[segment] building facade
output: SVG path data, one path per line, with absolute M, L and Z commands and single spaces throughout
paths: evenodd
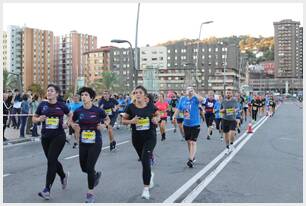
M 49 83 L 54 83 L 54 57 L 53 40 L 54 36 L 52 31 L 41 30 L 37 29 L 24 27 L 22 30 L 22 75 L 23 87 L 24 91 L 28 89 L 33 83 L 41 85 L 42 89 L 46 90 Z
M 3 31 L 3 41 L 2 39 L 3 45 L 3 63 L 2 67 L 3 65 L 3 70 L 4 70 L 8 71 L 7 64 L 7 59 L 8 61 L 7 56 L 7 50 L 8 52 L 7 48 L 8 44 L 7 46 L 8 43 L 7 38 L 7 32 Z
M 109 71 L 111 70 L 110 59 L 110 52 L 112 47 L 107 46 L 105 47 L 101 47 L 97 49 L 86 52 L 82 55 L 85 55 L 85 60 L 86 62 L 84 71 L 85 81 L 85 85 L 89 85 L 93 83 L 97 80 L 102 78 L 102 72 Z
M 9 72 L 12 72 L 17 74 L 21 74 L 22 66 L 22 28 L 18 27 L 19 26 L 10 25 L 9 27 L 8 25 L 7 36 L 7 52 L 8 50 L 7 57 L 7 68 Z
M 54 56 L 55 76 L 55 80 L 65 95 L 68 91 L 72 92 L 76 92 L 76 83 L 79 78 L 84 78 L 85 72 L 84 74 L 84 70 L 86 63 L 86 57 L 82 54 L 86 52 L 97 48 L 97 37 L 92 35 L 84 34 L 79 33 L 75 31 L 71 31 L 70 33 L 62 36 L 56 36 L 54 39 Z
M 279 22 L 274 22 L 275 42 L 275 58 L 276 78 L 302 78 L 303 66 L 301 61 L 303 48 L 302 45 L 303 31 L 300 26 L 300 22 L 289 20 L 291 19 L 286 19 Z

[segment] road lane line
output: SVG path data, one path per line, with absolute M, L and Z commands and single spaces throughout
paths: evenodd
M 80 156 L 78 155 L 74 155 L 69 157 L 64 158 L 65 160 L 72 159 Z M 121 142 L 115 145 L 120 145 L 125 144 L 129 142 L 129 140 L 123 142 Z M 110 147 L 108 146 L 104 147 L 103 146 L 102 150 L 108 149 Z
M 195 188 L 182 202 L 183 203 L 192 203 L 194 200 L 207 186 L 223 169 L 230 161 L 240 150 L 250 139 L 253 136 L 257 129 L 259 129 L 265 122 L 268 118 L 266 116 L 265 119 L 254 129 L 253 133 L 249 134 L 235 149 L 229 156 L 220 163 L 216 169 L 215 169 L 198 185 Z
M 63 158 L 66 160 L 75 158 L 79 156 L 80 155 L 74 155 L 69 157 Z M 129 142 L 129 140 L 127 141 L 121 142 L 115 145 L 120 145 L 125 144 Z M 101 149 L 104 150 L 109 148 L 109 146 L 107 146 L 103 148 Z M 165 130 L 168 131 L 175 129 L 173 128 L 170 128 L 168 129 Z M 156 132 L 159 133 L 161 132 Z
M 219 155 L 201 170 L 195 175 L 190 179 L 182 186 L 177 190 L 162 203 L 173 203 L 185 192 L 197 181 L 206 173 L 219 161 L 224 157 L 226 150 L 225 148 Z M 245 132 L 244 134 L 239 137 L 240 138 L 235 141 L 234 140 L 234 145 L 236 145 L 249 133 Z M 263 121 L 266 116 L 262 117 L 254 126 L 255 127 L 260 123 Z
M 9 173 L 5 174 L 2 176 L 5 177 L 12 175 Z

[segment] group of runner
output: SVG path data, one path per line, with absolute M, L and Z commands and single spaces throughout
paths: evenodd
M 252 111 L 259 102 L 257 98 L 244 97 L 238 93 L 233 97 L 233 90 L 227 89 L 224 99 L 220 95 L 216 98 L 213 91 L 209 91 L 207 99 L 196 93 L 192 87 L 187 87 L 186 91 L 181 93 L 180 97 L 174 92 L 169 101 L 165 99 L 165 94 L 160 93 L 157 98 L 147 92 L 143 86 L 138 86 L 133 90 L 131 99 L 127 103 L 121 96 L 117 99 L 112 97 L 108 91 L 104 92 L 103 97 L 99 100 L 98 105 L 93 104 L 97 93 L 90 87 L 82 87 L 74 97 L 73 102 L 68 105 L 57 100 L 61 90 L 57 85 L 49 84 L 47 90 L 47 100 L 40 103 L 33 117 L 33 123 L 42 123 L 41 142 L 48 164 L 45 185 L 44 189 L 37 194 L 46 200 L 50 200 L 50 192 L 57 173 L 60 177 L 62 189 L 66 189 L 69 175 L 64 169 L 58 158 L 64 147 L 66 139 L 65 129 L 70 128 L 70 134 L 74 133 L 75 142 L 74 146 L 78 145 L 80 166 L 82 171 L 87 174 L 88 191 L 85 197 L 85 203 L 91 203 L 95 202 L 94 188 L 98 185 L 102 172 L 95 170 L 95 165 L 101 152 L 103 142 L 101 130 L 107 128 L 111 152 L 117 147 L 112 128 L 118 120 L 123 124 L 131 126 L 132 143 L 142 165 L 142 176 L 144 188 L 141 197 L 145 199 L 150 199 L 150 190 L 154 185 L 154 174 L 151 168 L 154 162 L 153 152 L 157 141 L 156 127 L 160 127 L 161 141 L 166 141 L 166 123 L 169 115 L 174 127 L 174 133 L 178 125 L 182 139 L 187 142 L 188 154 L 187 166 L 193 168 L 196 160 L 197 140 L 201 127 L 201 116 L 204 120 L 208 128 L 207 139 L 212 139 L 213 124 L 219 132 L 222 140 L 224 138 L 228 154 L 234 149 L 233 144 L 236 132 L 240 133 L 239 127 L 242 120 L 246 121 L 248 114 L 245 106 L 251 104 Z M 272 116 L 274 112 L 273 107 L 273 98 L 268 96 L 267 104 L 271 110 L 267 110 L 267 114 Z M 77 101 L 81 97 L 81 102 Z

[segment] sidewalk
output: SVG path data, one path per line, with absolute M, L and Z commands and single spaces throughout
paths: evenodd
M 39 137 L 32 137 L 32 135 L 29 135 L 25 134 L 25 138 L 20 138 L 20 129 L 14 129 L 11 127 L 5 129 L 5 133 L 4 137 L 8 139 L 8 140 L 3 142 L 3 145 L 14 144 L 23 142 L 34 141 L 38 141 L 36 140 L 40 139 L 40 135 Z

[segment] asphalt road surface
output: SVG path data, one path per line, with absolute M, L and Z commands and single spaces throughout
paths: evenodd
M 155 176 L 155 186 L 151 191 L 151 200 L 140 199 L 143 187 L 142 180 L 142 169 L 130 140 L 130 130 L 124 127 L 114 131 L 118 146 L 117 152 L 110 152 L 108 146 L 108 137 L 103 131 L 103 150 L 96 165 L 96 171 L 102 171 L 101 183 L 95 188 L 96 202 L 105 203 L 155 203 L 170 202 L 225 203 L 303 203 L 303 110 L 300 103 L 292 101 L 281 104 L 275 115 L 271 118 L 263 116 L 253 125 L 254 133 L 246 134 L 247 123 L 242 124 L 242 133 L 237 136 L 235 144 L 236 150 L 229 155 L 225 155 L 225 144 L 220 139 L 218 132 L 214 130 L 212 140 L 206 140 L 207 130 L 204 122 L 199 136 L 195 167 L 191 169 L 187 167 L 186 163 L 188 159 L 186 143 L 181 141 L 179 132 L 174 133 L 172 125 L 168 122 L 167 129 L 166 141 L 162 142 L 158 133 L 158 141 L 154 152 L 156 163 L 153 169 Z M 87 176 L 80 168 L 77 149 L 72 149 L 72 145 L 67 144 L 59 158 L 65 170 L 70 172 L 67 190 L 62 190 L 59 177 L 57 175 L 51 191 L 51 200 L 45 201 L 36 194 L 44 188 L 47 163 L 40 142 L 38 141 L 6 146 L 3 150 L 4 159 L 3 184 L 3 203 L 83 203 L 87 189 Z

